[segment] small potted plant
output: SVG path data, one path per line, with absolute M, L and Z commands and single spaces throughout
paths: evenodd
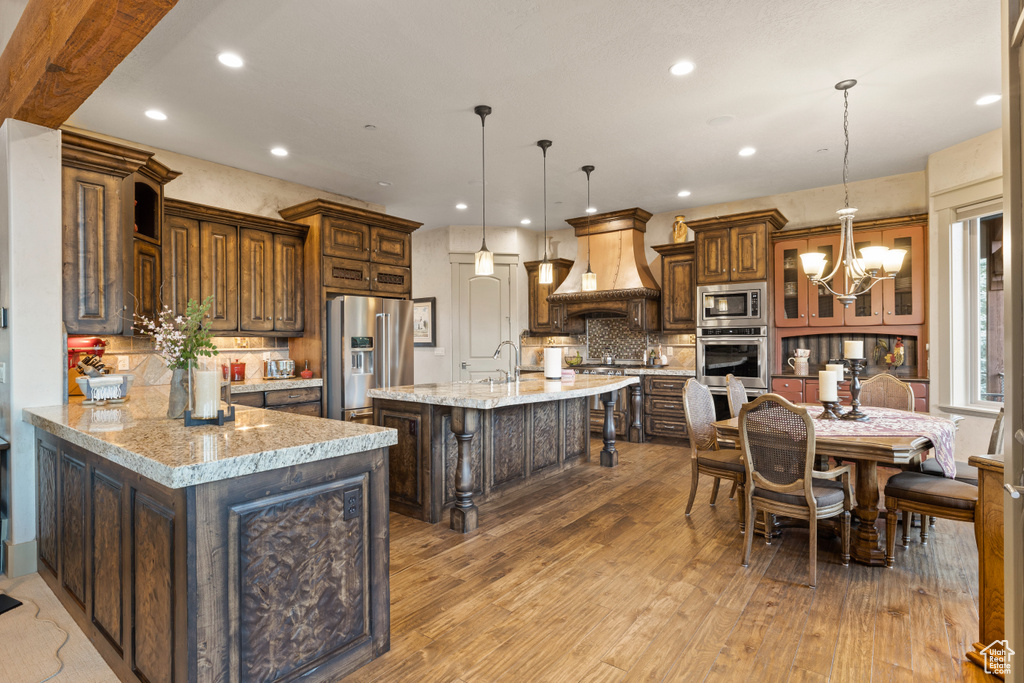
M 135 327 L 141 333 L 149 335 L 153 338 L 156 352 L 160 355 L 172 372 L 167 417 L 173 419 L 181 419 L 188 404 L 188 376 L 190 367 L 201 357 L 211 357 L 217 355 L 218 351 L 213 342 L 209 323 L 204 322 L 213 300 L 212 295 L 199 304 L 193 298 L 188 301 L 184 315 L 175 316 L 170 308 L 165 307 L 154 320 L 137 315 Z

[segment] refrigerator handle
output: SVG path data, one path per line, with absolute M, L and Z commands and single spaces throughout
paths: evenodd
M 377 344 L 376 355 L 378 367 L 375 378 L 378 388 L 389 388 L 391 384 L 391 345 L 389 336 L 390 314 L 379 312 L 376 316 L 377 336 Z

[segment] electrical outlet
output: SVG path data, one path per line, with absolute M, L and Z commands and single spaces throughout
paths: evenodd
M 444 356 L 445 354 L 445 348 L 443 347 L 436 347 L 434 351 L 434 355 L 437 356 Z
M 117 357 L 117 371 L 126 371 L 130 370 L 130 360 L 128 356 L 121 355 Z
M 0 383 L 6 383 L 6 362 L 0 362 Z

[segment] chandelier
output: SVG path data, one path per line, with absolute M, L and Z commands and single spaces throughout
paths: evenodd
M 893 279 L 902 267 L 906 250 L 873 245 L 861 248 L 859 258 L 855 256 L 853 232 L 853 219 L 857 209 L 849 206 L 848 175 L 849 143 L 848 108 L 848 95 L 851 88 L 856 85 L 857 80 L 849 79 L 836 83 L 835 88 L 844 92 L 844 116 L 843 120 L 844 138 L 843 182 L 845 198 L 844 208 L 838 211 L 840 226 L 840 241 L 838 258 L 832 271 L 826 275 L 825 271 L 828 265 L 826 255 L 820 252 L 801 253 L 802 269 L 812 284 L 822 287 L 832 294 L 846 307 L 881 281 Z

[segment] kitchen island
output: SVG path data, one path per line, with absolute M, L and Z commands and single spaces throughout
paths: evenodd
M 570 382 L 547 381 L 540 376 L 527 376 L 516 382 L 504 383 L 483 381 L 414 385 L 368 390 L 367 395 L 373 399 L 374 424 L 394 428 L 398 435 L 398 444 L 390 450 L 389 467 L 391 509 L 435 524 L 441 520 L 444 510 L 450 508 L 450 528 L 466 534 L 478 527 L 478 509 L 475 502 L 505 493 L 589 459 L 589 398 L 599 394 L 605 407 L 604 444 L 600 457 L 602 466 L 614 467 L 618 462 L 612 413 L 618 389 L 640 383 L 637 376 L 577 376 Z
M 37 428 L 38 572 L 121 680 L 148 682 L 282 680 L 335 680 L 389 650 L 390 624 L 387 473 L 387 449 L 397 442 L 394 430 L 238 406 L 233 424 L 185 428 L 181 420 L 166 420 L 167 389 L 137 388 L 126 404 L 87 408 L 78 401 L 66 406 L 25 409 L 23 418 Z

